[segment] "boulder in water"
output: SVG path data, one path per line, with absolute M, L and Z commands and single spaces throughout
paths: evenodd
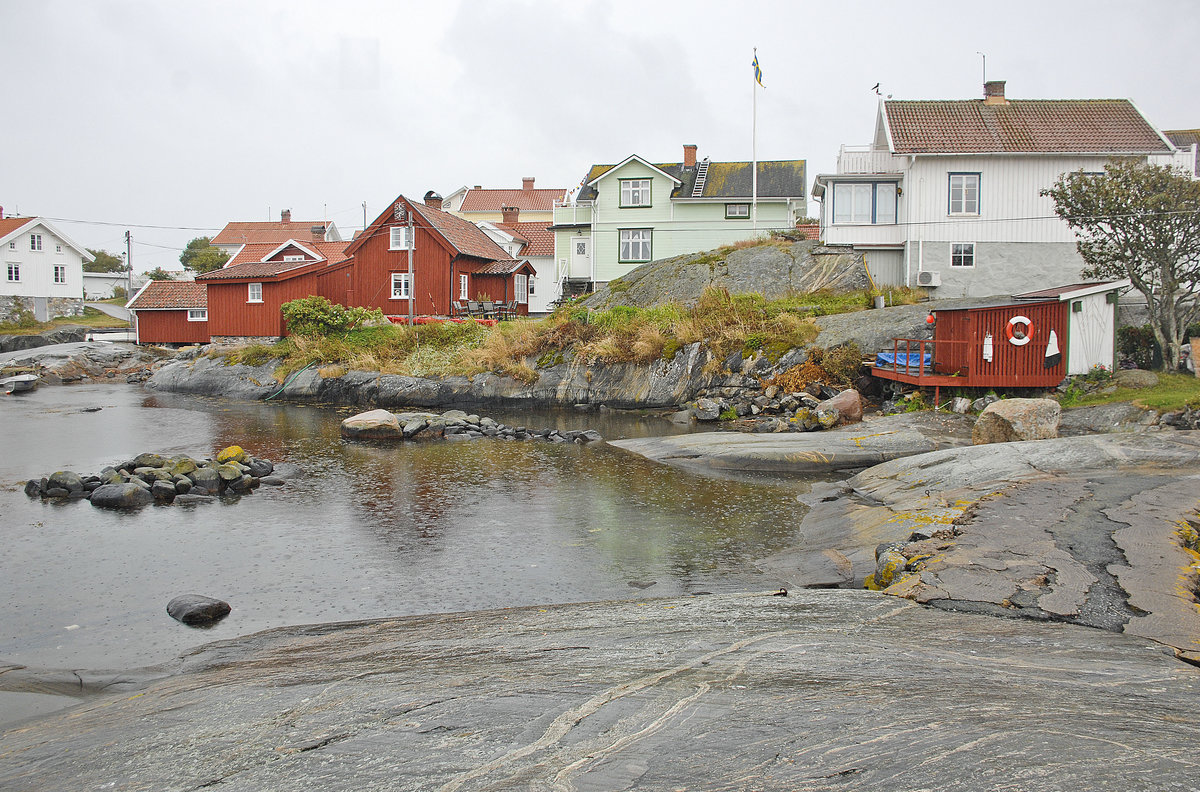
M 167 611 L 170 616 L 180 622 L 190 626 L 204 626 L 212 624 L 222 619 L 231 612 L 231 607 L 228 602 L 197 594 L 189 594 L 175 597 L 167 604 Z

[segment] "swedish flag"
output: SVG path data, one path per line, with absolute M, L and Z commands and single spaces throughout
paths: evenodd
M 756 81 L 761 87 L 765 87 L 762 82 L 762 73 L 758 61 L 756 53 L 753 62 L 754 76 Z

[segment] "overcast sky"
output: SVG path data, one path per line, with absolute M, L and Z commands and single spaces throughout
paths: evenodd
M 1008 98 L 1130 98 L 1158 128 L 1200 128 L 1200 8 L 1193 2 L 750 2 L 571 2 L 564 0 L 461 2 L 337 2 L 0 0 L 0 60 L 8 99 L 0 127 L 0 203 L 7 214 L 44 215 L 85 247 L 124 251 L 124 230 L 132 231 L 136 269 L 177 268 L 180 249 L 194 236 L 212 235 L 228 221 L 276 219 L 285 207 L 299 220 L 333 219 L 347 237 L 363 224 L 363 201 L 372 220 L 399 193 L 419 199 L 429 188 L 446 195 L 460 186 L 519 187 L 522 176 L 535 176 L 539 187 L 575 187 L 592 163 L 616 162 L 634 153 L 656 162 L 679 161 L 685 142 L 716 161 L 751 159 L 752 51 L 756 46 L 767 89 L 758 91 L 758 159 L 807 159 L 809 177 L 834 170 L 839 145 L 870 142 L 878 100 L 871 86 L 903 99 L 968 99 L 982 96 L 984 52 L 988 79 L 1006 79 Z

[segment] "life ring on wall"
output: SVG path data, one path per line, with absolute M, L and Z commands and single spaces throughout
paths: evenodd
M 1032 332 L 1032 324 L 1030 319 L 1022 315 L 1017 315 L 1010 318 L 1006 327 L 1006 335 L 1009 342 L 1014 345 L 1019 346 L 1025 345 L 1031 340 Z M 1023 325 L 1023 327 L 1018 327 L 1018 325 Z

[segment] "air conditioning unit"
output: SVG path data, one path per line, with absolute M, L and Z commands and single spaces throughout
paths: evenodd
M 921 271 L 917 273 L 917 282 L 920 287 L 936 287 L 940 286 L 941 282 L 940 272 L 932 271 Z

